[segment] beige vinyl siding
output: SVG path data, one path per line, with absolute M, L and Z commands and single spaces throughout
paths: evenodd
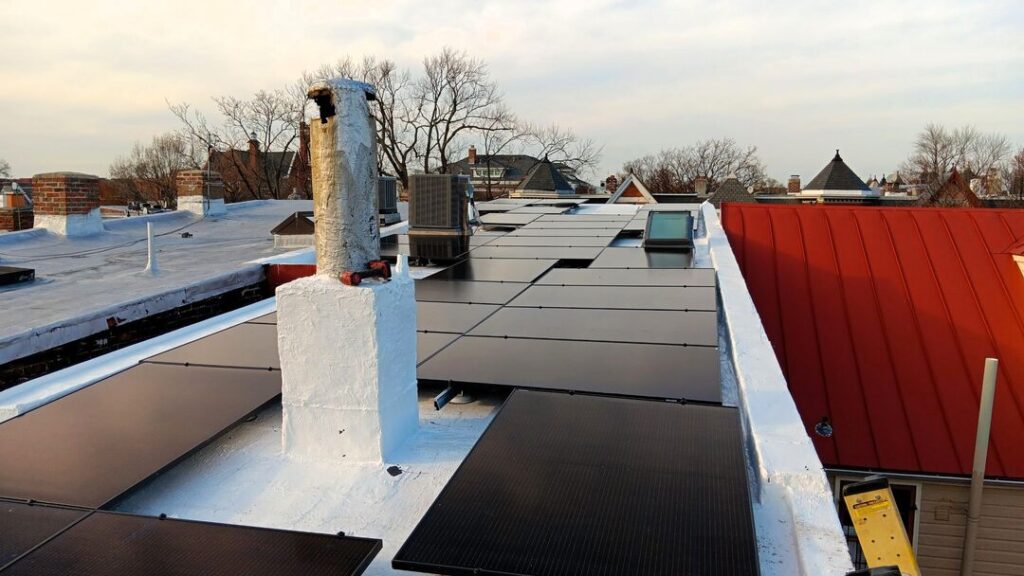
M 921 508 L 918 512 L 918 561 L 924 576 L 959 576 L 960 562 L 964 535 L 969 488 L 967 484 L 924 483 L 921 490 Z M 999 487 L 987 486 L 984 491 L 982 514 L 976 550 L 975 576 L 1024 576 L 1024 487 Z

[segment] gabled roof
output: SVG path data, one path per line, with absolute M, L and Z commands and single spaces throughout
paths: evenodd
M 976 208 L 982 205 L 980 199 L 970 188 L 968 181 L 954 167 L 947 181 L 941 186 L 933 191 L 921 195 L 918 202 L 919 206 L 950 207 L 967 207 Z
M 517 187 L 518 191 L 535 191 L 572 194 L 574 190 L 567 180 L 552 162 L 545 158 L 534 167 Z
M 658 202 L 644 184 L 634 174 L 630 173 L 619 185 L 617 189 L 607 201 L 608 204 L 623 203 L 627 202 L 621 198 L 636 198 L 629 203 L 656 203 Z
M 276 235 L 307 235 L 315 233 L 314 211 L 297 211 L 287 217 L 271 230 L 271 234 Z
M 717 208 L 720 208 L 723 202 L 747 202 L 752 203 L 757 201 L 753 195 L 748 192 L 745 186 L 734 176 L 729 176 L 711 195 L 707 201 Z
M 738 204 L 723 208 L 723 223 L 768 336 L 774 348 L 808 432 L 828 467 L 887 470 L 924 474 L 970 475 L 984 358 L 997 357 L 1000 361 L 987 474 L 999 478 L 1024 479 L 1024 453 L 1019 443 L 1024 434 L 1024 277 L 1009 251 L 1024 240 L 1024 211 L 989 209 L 887 208 L 843 206 L 777 206 Z M 830 419 L 834 432 L 830 438 L 815 434 L 814 427 L 824 416 Z
M 872 193 L 870 187 L 848 167 L 841 157 L 837 149 L 836 154 L 830 163 L 825 166 L 804 188 L 804 192 L 857 192 Z

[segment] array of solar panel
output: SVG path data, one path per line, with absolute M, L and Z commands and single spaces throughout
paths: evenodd
M 601 286 L 597 285 L 579 286 L 551 285 L 533 285 L 512 300 L 508 305 L 549 308 L 577 308 L 610 309 L 706 311 L 715 311 L 717 308 L 715 287 L 696 287 L 684 288 L 669 286 Z
M 530 214 L 553 215 L 564 214 L 569 209 L 566 207 L 551 206 L 539 205 L 531 205 L 529 206 L 517 207 L 510 211 L 511 214 Z
M 608 247 L 590 264 L 589 268 L 692 268 L 693 256 L 691 252 L 679 251 L 649 251 L 642 248 L 620 247 Z
M 621 230 L 626 223 L 619 221 L 552 221 L 538 220 L 530 223 L 527 227 L 531 229 L 608 229 Z
M 0 425 L 0 497 L 31 500 L 92 508 L 103 506 L 202 445 L 280 394 L 280 372 L 161 364 L 140 364 L 8 421 Z
M 544 237 L 605 237 L 611 239 L 618 235 L 619 231 L 614 228 L 581 228 L 571 229 L 549 228 L 534 228 L 524 227 L 509 232 L 505 237 L 541 236 Z
M 471 280 L 440 280 L 429 278 L 415 282 L 416 300 L 422 302 L 458 302 L 470 304 L 505 304 L 529 286 L 528 282 L 475 281 Z
M 612 236 L 594 236 L 590 237 L 568 236 L 510 236 L 494 239 L 488 247 L 519 246 L 547 246 L 570 247 L 607 247 L 612 240 Z
M 138 576 L 160 574 L 191 576 L 242 574 L 249 576 L 296 576 L 357 575 L 362 573 L 382 546 L 381 540 L 155 518 L 105 512 L 94 512 L 1 571 L 4 576 L 30 575 L 34 576 L 99 575 Z
M 480 220 L 481 223 L 488 226 L 523 226 L 539 218 L 541 214 L 514 214 L 510 212 L 493 212 L 481 215 Z
M 583 269 L 560 268 L 550 270 L 534 283 L 538 285 L 579 285 L 602 286 L 673 286 L 685 288 L 696 286 L 715 287 L 716 283 L 715 270 L 710 268 L 664 269 L 655 268 L 642 269 L 587 268 Z
M 739 418 L 737 409 L 516 390 L 393 559 L 394 568 L 449 575 L 482 574 L 561 576 L 568 574 L 609 574 L 749 576 L 759 571 Z
M 435 280 L 460 280 L 483 281 L 519 282 L 532 282 L 557 263 L 557 260 L 517 259 L 481 259 L 469 259 L 456 264 L 431 276 Z
M 615 223 L 615 224 L 628 222 L 634 217 L 627 215 L 580 214 L 563 214 L 561 215 L 545 215 L 538 219 L 537 222 L 592 222 Z
M 280 362 L 277 349 L 276 327 L 261 323 L 243 323 L 149 358 L 144 362 L 186 365 L 215 366 L 266 370 L 271 369 L 280 370 Z

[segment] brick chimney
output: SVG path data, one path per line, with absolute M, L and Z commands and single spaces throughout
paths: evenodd
M 475 165 L 477 161 L 477 153 L 476 149 L 474 145 L 470 145 L 468 151 L 468 163 L 471 165 Z
M 249 167 L 253 172 L 258 172 L 260 167 L 260 144 L 254 131 L 250 133 L 250 138 L 248 142 L 248 161 Z
M 702 198 L 708 195 L 708 179 L 702 176 L 698 177 L 694 180 L 694 185 L 695 191 L 698 197 Z
M 95 176 L 71 172 L 57 172 L 34 175 L 32 180 L 33 192 L 33 204 L 35 212 L 35 227 L 48 229 L 52 232 L 70 237 L 85 236 L 104 232 L 99 206 L 99 179 Z
M 610 194 L 613 194 L 618 188 L 619 183 L 618 179 L 616 175 L 612 174 L 605 181 L 605 191 Z
M 0 188 L 0 231 L 17 231 L 33 228 L 34 212 L 26 197 L 18 188 L 16 183 L 12 182 Z
M 182 170 L 176 174 L 175 183 L 177 198 L 177 209 L 192 212 L 200 216 L 218 216 L 226 213 L 224 198 L 224 185 L 219 172 L 204 170 Z
M 791 175 L 788 181 L 787 188 L 787 193 L 792 194 L 799 194 L 801 191 L 801 180 L 799 175 Z

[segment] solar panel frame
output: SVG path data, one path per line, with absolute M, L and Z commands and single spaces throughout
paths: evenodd
M 0 425 L 0 497 L 93 508 L 106 506 L 218 436 L 280 395 L 280 372 L 144 363 L 106 378 Z
M 717 296 L 715 287 L 631 286 L 574 286 L 533 284 L 506 305 L 512 307 L 564 308 L 625 309 L 656 310 L 706 311 L 717 311 Z
M 690 346 L 517 338 L 500 338 L 466 335 L 455 341 L 417 367 L 419 381 L 440 384 L 487 385 L 505 387 L 554 390 L 628 397 L 639 397 L 713 403 L 721 403 L 720 360 L 717 348 Z
M 109 512 L 93 512 L 84 519 L 7 568 L 4 575 L 116 574 L 120 576 L 138 576 L 154 574 L 173 574 L 177 576 L 202 576 L 216 574 L 245 574 L 249 576 L 314 576 L 339 575 L 356 576 L 363 573 L 382 546 L 381 540 L 192 521 L 149 517 Z
M 224 367 L 265 370 L 280 370 L 280 361 L 278 353 L 276 326 L 259 323 L 242 323 L 148 358 L 143 362 L 150 363 Z
M 393 568 L 447 575 L 497 575 L 562 576 L 568 574 L 608 574 L 752 576 L 759 573 L 753 514 L 738 412 L 735 408 L 690 405 L 515 390 L 392 560 Z

